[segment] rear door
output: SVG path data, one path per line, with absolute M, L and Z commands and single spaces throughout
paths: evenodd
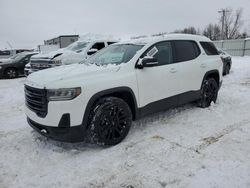
M 210 41 L 201 41 L 200 44 L 204 50 L 203 70 L 204 69 L 206 69 L 206 71 L 214 70 L 215 69 L 220 70 L 220 75 L 222 74 L 223 70 L 223 63 L 221 59 L 218 51 L 214 44 Z
M 179 103 L 184 103 L 192 100 L 196 98 L 198 96 L 194 95 L 200 90 L 202 80 L 206 70 L 203 67 L 202 69 L 203 63 L 201 55 L 201 51 L 197 43 L 197 42 L 190 40 L 175 40 L 174 42 L 173 40 L 174 52 L 174 61 L 176 65 L 179 72 L 179 81 L 180 85 L 179 85 L 182 98 Z

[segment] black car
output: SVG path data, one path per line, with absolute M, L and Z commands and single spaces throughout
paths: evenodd
M 223 61 L 223 76 L 229 74 L 230 72 L 230 71 L 232 64 L 232 59 L 230 55 L 224 51 L 220 49 L 218 49 L 219 54 L 220 54 Z
M 29 63 L 31 56 L 36 54 L 38 53 L 30 52 L 24 52 L 13 56 L 7 59 L 0 60 L 0 78 L 8 78 L 10 79 L 15 78 L 24 74 L 24 68 L 27 63 Z

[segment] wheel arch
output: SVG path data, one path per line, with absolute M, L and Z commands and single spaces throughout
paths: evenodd
M 133 120 L 137 119 L 138 114 L 137 110 L 138 112 L 137 101 L 135 95 L 132 89 L 128 87 L 115 87 L 117 88 L 113 88 L 101 91 L 93 95 L 88 102 L 84 113 L 83 121 L 82 125 L 87 125 L 88 121 L 88 118 L 92 108 L 96 103 L 99 99 L 106 97 L 115 97 L 123 99 L 129 106 L 132 112 Z
M 201 85 L 202 88 L 202 85 L 205 79 L 210 78 L 214 78 L 216 82 L 218 85 L 219 87 L 220 85 L 220 75 L 218 70 L 211 70 L 205 73 L 207 74 L 204 75 Z
M 11 67 L 5 67 L 3 70 L 3 76 L 6 77 L 6 71 L 10 69 L 13 69 L 17 71 L 17 77 L 19 75 L 19 71 L 17 67 L 9 66 Z

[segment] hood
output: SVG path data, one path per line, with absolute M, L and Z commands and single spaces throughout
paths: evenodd
M 0 65 L 5 65 L 11 63 L 13 63 L 13 59 L 9 59 L 11 58 L 7 59 L 1 59 L 0 61 Z
M 88 80 L 93 78 L 94 77 L 100 77 L 117 72 L 120 68 L 120 66 L 113 65 L 107 66 L 88 65 L 82 64 L 74 64 L 72 65 L 62 66 L 54 68 L 52 68 L 40 71 L 33 73 L 27 78 L 26 83 L 28 85 L 40 88 L 47 88 L 51 89 L 56 88 L 54 89 L 59 88 L 78 87 L 84 83 L 82 82 L 88 81 Z
M 86 52 L 85 54 L 83 51 L 80 53 L 79 53 L 72 51 L 66 51 L 68 52 L 64 53 L 61 55 L 55 58 L 55 60 L 61 60 L 62 64 L 65 65 L 73 64 L 81 62 L 87 58 Z
M 46 59 L 50 60 L 54 59 L 57 60 L 61 60 L 63 65 L 74 64 L 74 63 L 78 63 L 85 59 L 86 57 L 85 49 L 84 51 L 82 48 L 81 52 L 77 52 L 69 50 L 64 49 L 60 49 L 55 51 L 47 53 L 42 53 L 32 56 L 31 60 L 42 59 Z
M 31 59 L 53 59 L 53 58 L 62 54 L 66 52 L 67 51 L 69 50 L 63 49 L 59 49 L 51 52 L 45 53 L 40 53 L 31 57 Z
M 12 59 L 8 58 L 2 58 L 1 60 L 0 58 L 0 63 L 4 63 L 10 61 Z

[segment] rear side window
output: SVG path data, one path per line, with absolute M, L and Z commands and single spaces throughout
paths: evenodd
M 116 43 L 117 42 L 107 42 L 108 46 L 109 45 Z
M 92 49 L 95 49 L 100 50 L 105 47 L 105 46 L 104 42 L 99 42 L 101 43 L 95 43 L 92 47 Z
M 212 42 L 200 42 L 200 43 L 204 50 L 207 55 L 219 55 L 219 53 L 215 46 Z
M 175 49 L 175 55 L 174 62 L 180 62 L 192 60 L 199 56 L 200 54 L 200 50 L 196 42 L 192 41 L 184 40 L 176 40 L 178 41 L 173 41 Z
M 16 50 L 16 54 L 20 53 L 25 52 L 25 50 Z

